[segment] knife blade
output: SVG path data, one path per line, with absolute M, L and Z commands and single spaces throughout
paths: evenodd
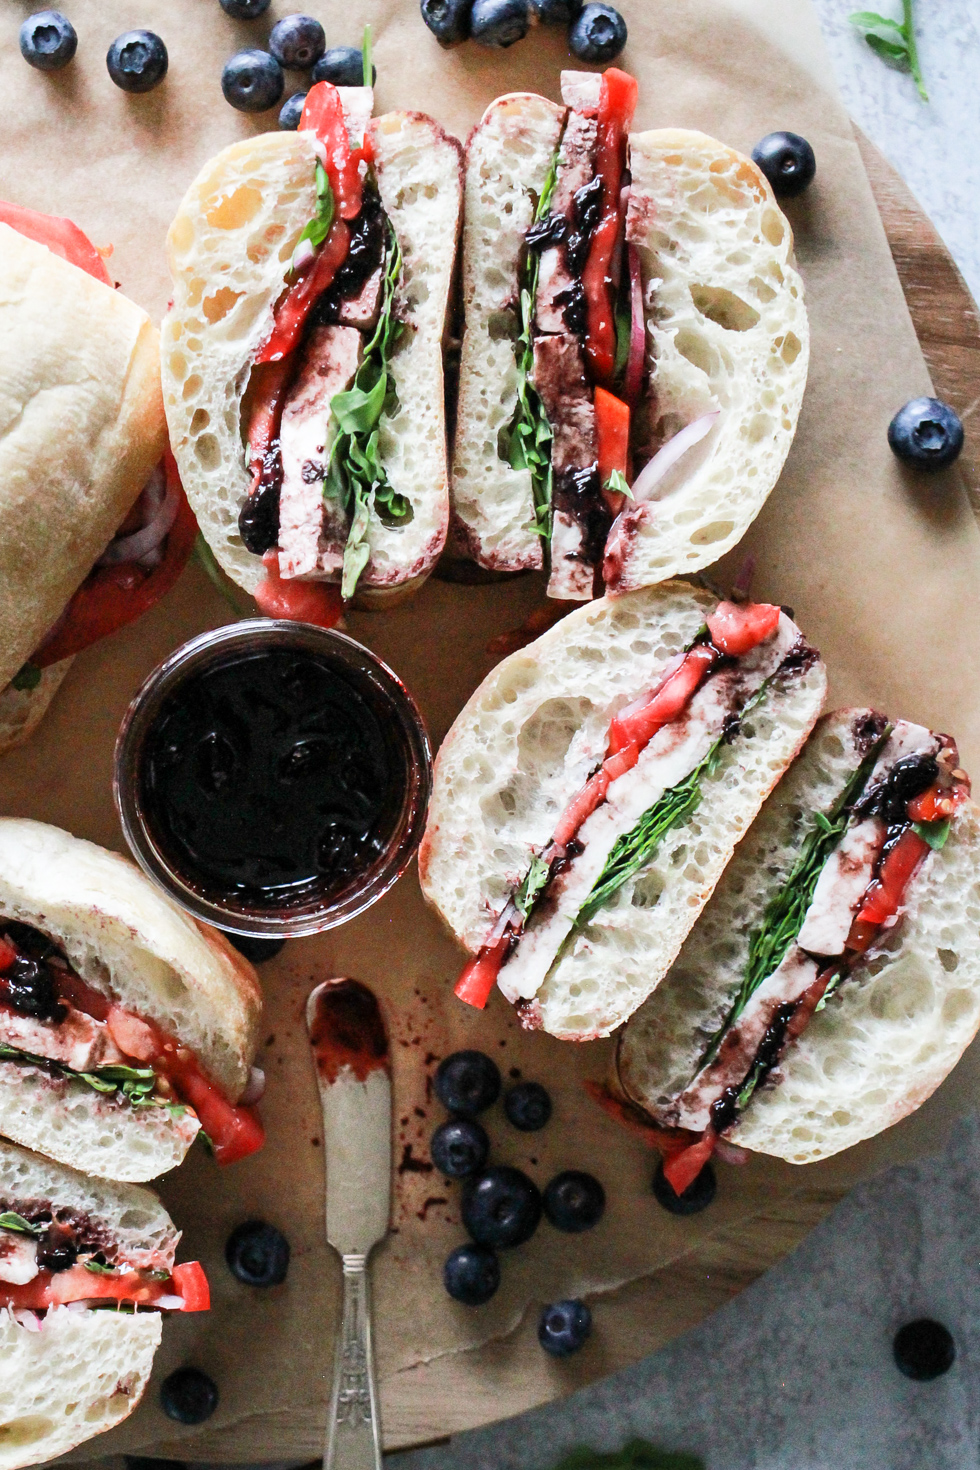
M 324 1470 L 374 1470 L 381 1465 L 381 1436 L 371 1337 L 370 1299 L 367 1266 L 372 1247 L 386 1235 L 389 1226 L 391 1177 L 391 1083 L 388 1038 L 378 1002 L 370 989 L 354 979 L 338 978 L 322 982 L 311 992 L 307 1004 L 307 1024 L 322 1107 L 326 1172 L 326 1237 L 342 1258 L 344 1289 L 342 1325 L 336 1351 L 333 1389 L 328 1416 Z

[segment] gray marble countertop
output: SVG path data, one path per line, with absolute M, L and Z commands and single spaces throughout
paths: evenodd
M 611 1451 L 638 1434 L 663 1447 L 697 1452 L 710 1470 L 966 1470 L 980 1464 L 980 1122 L 971 1118 L 960 1125 L 940 1157 L 884 1174 L 852 1193 L 791 1257 L 696 1330 L 641 1363 L 565 1400 L 509 1421 L 457 1437 L 448 1445 L 390 1457 L 394 1470 L 549 1470 L 575 1444 Z M 930 101 L 922 102 L 910 77 L 885 67 L 847 22 L 859 0 L 814 0 L 843 99 L 852 116 L 901 172 L 945 239 L 975 297 L 980 293 L 980 0 L 916 0 L 920 55 Z M 938 1319 L 953 1333 L 957 1356 L 951 1371 L 932 1382 L 912 1382 L 896 1370 L 891 1344 L 897 1327 L 921 1316 Z M 898 15 L 899 0 L 867 0 L 867 8 Z

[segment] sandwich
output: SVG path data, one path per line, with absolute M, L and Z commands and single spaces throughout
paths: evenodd
M 43 715 L 76 653 L 143 613 L 175 583 L 190 553 L 197 530 L 171 459 L 165 459 L 166 432 L 160 386 L 157 332 L 145 312 L 114 288 L 103 258 L 73 223 L 0 202 L 0 606 L 0 751 L 27 738 Z
M 0 818 L 0 1135 L 96 1177 L 143 1182 L 179 1164 L 202 1128 L 220 1163 L 230 1163 L 255 1151 L 263 1142 L 262 1126 L 252 1104 L 261 1092 L 261 1077 L 252 1066 L 261 1014 L 261 994 L 254 970 L 216 931 L 194 921 L 158 890 L 128 860 L 44 823 Z
M 372 88 L 337 88 L 323 81 L 308 92 L 298 131 L 264 134 L 231 146 L 205 165 L 182 202 L 167 238 L 174 297 L 162 327 L 162 375 L 171 442 L 191 505 L 218 564 L 270 614 L 332 625 L 349 598 L 372 607 L 406 594 L 427 578 L 445 543 L 449 511 L 442 363 L 442 343 L 461 209 L 460 148 L 434 120 L 418 112 L 393 112 L 372 120 Z
M 826 681 L 824 666 L 787 611 L 773 605 L 726 602 L 682 582 L 673 582 L 582 607 L 493 670 L 464 707 L 438 753 L 427 827 L 418 859 L 423 892 L 472 956 L 456 987 L 457 997 L 482 1007 L 496 983 L 526 1026 L 579 1042 L 606 1035 L 628 1018 L 664 977 L 741 837 L 813 726 L 823 703 Z
M 102 1183 L 8 1143 L 0 1142 L 0 1470 L 46 1462 L 120 1422 L 135 1408 L 147 1384 L 166 1313 L 209 1309 L 209 1285 L 199 1262 L 174 1264 L 180 1236 L 154 1192 L 134 1185 Z
M 667 978 L 631 1019 L 619 1040 L 616 1089 L 630 1116 L 653 1125 L 668 1179 L 680 1194 L 725 1141 L 799 1164 L 825 1158 L 877 1133 L 917 1108 L 948 1074 L 980 1026 L 980 815 L 951 737 L 868 709 L 844 709 L 824 718 L 748 833 Z
M 603 73 L 563 72 L 561 106 L 531 93 L 508 94 L 491 104 L 467 143 L 463 251 L 464 330 L 452 483 L 455 544 L 464 546 L 480 567 L 502 571 L 549 568 L 548 596 L 572 602 L 635 590 L 713 563 L 739 541 L 778 479 L 795 431 L 807 374 L 809 337 L 802 282 L 794 266 L 792 232 L 766 180 L 751 160 L 702 133 L 677 129 L 630 133 L 638 91 L 634 78 L 613 67 Z

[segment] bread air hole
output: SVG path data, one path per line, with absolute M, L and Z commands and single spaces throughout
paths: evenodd
M 747 331 L 757 325 L 760 319 L 759 312 L 735 293 L 725 288 L 696 283 L 690 287 L 693 302 L 698 311 L 724 329 L 739 332 Z
M 228 230 L 239 229 L 250 222 L 260 210 L 263 200 L 262 192 L 257 188 L 243 184 L 219 201 L 206 215 L 207 223 L 215 229 Z
M 0 1424 L 0 1446 L 7 1447 L 26 1446 L 41 1440 L 51 1433 L 56 1427 L 51 1419 L 38 1415 L 28 1415 Z
M 712 522 L 693 533 L 690 539 L 692 544 L 697 546 L 710 545 L 725 539 L 731 534 L 734 528 L 734 523 L 729 520 Z
M 243 291 L 236 292 L 229 287 L 222 287 L 203 300 L 202 311 L 209 324 L 213 326 L 225 318 L 235 305 L 245 295 Z

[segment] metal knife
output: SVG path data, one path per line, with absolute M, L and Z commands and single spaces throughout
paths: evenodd
M 381 1435 L 371 1338 L 371 1319 L 367 1263 L 372 1247 L 388 1233 L 391 1180 L 391 1084 L 388 1039 L 380 1008 L 372 991 L 354 979 L 340 978 L 323 982 L 312 991 L 307 1002 L 307 1023 L 322 1105 L 326 1170 L 326 1240 L 342 1257 L 344 1290 L 342 1323 L 336 1353 L 333 1389 L 328 1415 L 323 1470 L 381 1470 Z

